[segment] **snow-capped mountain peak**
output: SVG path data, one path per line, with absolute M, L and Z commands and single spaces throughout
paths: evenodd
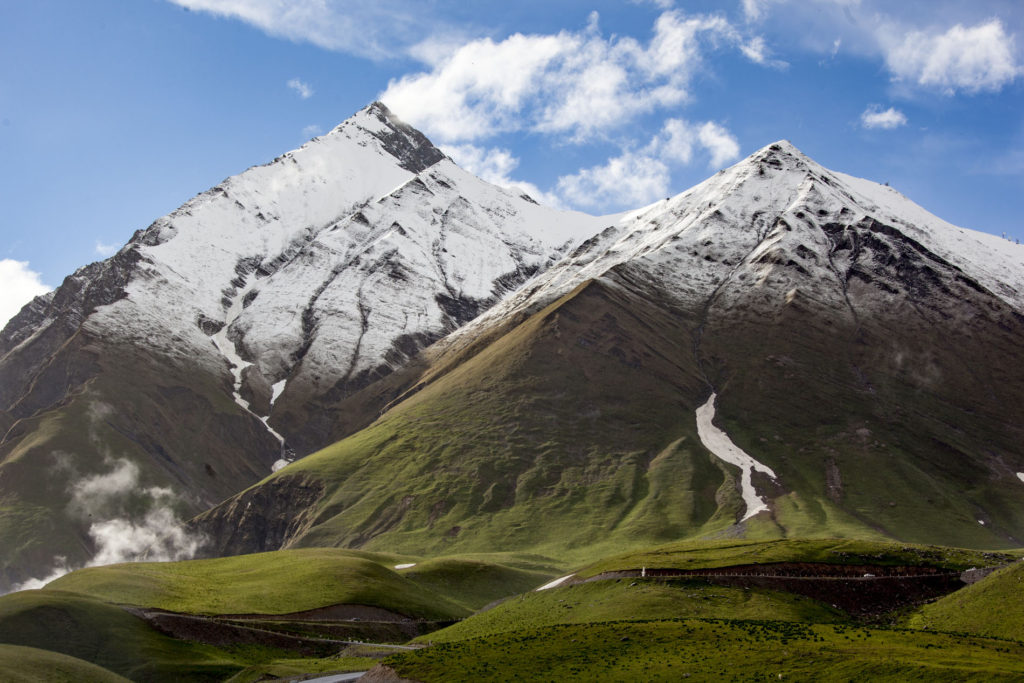
M 710 300 L 727 280 L 747 281 L 772 292 L 765 297 L 784 296 L 797 285 L 792 274 L 798 274 L 805 290 L 849 275 L 840 273 L 836 259 L 851 255 L 841 231 L 862 225 L 863 230 L 898 233 L 908 252 L 918 252 L 943 263 L 1019 310 L 1024 310 L 1024 247 L 991 235 L 954 226 L 923 209 L 890 187 L 832 171 L 809 158 L 790 142 L 780 139 L 681 194 L 617 216 L 614 225 L 581 244 L 567 258 L 452 338 L 453 342 L 476 335 L 481 327 L 490 325 L 517 310 L 533 310 L 565 294 L 589 279 L 611 277 L 619 268 L 640 266 L 684 301 Z

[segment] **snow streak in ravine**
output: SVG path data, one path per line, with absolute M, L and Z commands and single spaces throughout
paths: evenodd
M 226 313 L 223 327 L 215 334 L 210 337 L 223 357 L 228 361 L 234 379 L 233 390 L 233 399 L 239 406 L 262 422 L 267 430 L 280 443 L 282 456 L 274 464 L 271 470 L 276 471 L 290 463 L 283 456 L 285 448 L 285 440 L 283 436 L 271 427 L 268 423 L 269 416 L 259 416 L 251 408 L 250 403 L 241 396 L 242 377 L 244 370 L 253 364 L 242 359 L 237 352 L 234 342 L 228 338 L 228 333 L 231 326 L 241 314 L 245 297 L 257 284 L 257 279 L 245 282 L 243 287 L 237 290 Z
M 741 469 L 741 492 L 746 508 L 745 514 L 740 521 L 745 521 L 760 512 L 769 510 L 767 504 L 757 493 L 752 482 L 752 472 L 756 470 L 767 475 L 775 480 L 776 476 L 773 470 L 757 461 L 733 443 L 726 433 L 714 425 L 716 393 L 712 393 L 707 402 L 696 410 L 696 419 L 699 437 L 705 447 L 720 459 Z

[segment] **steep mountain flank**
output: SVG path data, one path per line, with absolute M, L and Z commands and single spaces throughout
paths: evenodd
M 487 312 L 424 352 L 422 377 L 372 426 L 286 469 L 199 518 L 222 554 L 254 550 L 239 512 L 266 485 L 287 493 L 289 480 L 324 486 L 316 502 L 302 511 L 305 527 L 279 540 L 286 545 L 336 545 L 424 553 L 527 548 L 561 554 L 691 537 L 835 535 L 993 547 L 1019 546 L 1024 538 L 1024 458 L 1019 408 L 1024 402 L 1024 250 L 994 237 L 957 228 L 937 219 L 888 188 L 828 171 L 781 141 L 675 198 L 654 204 L 607 227 Z M 746 520 L 739 469 L 716 458 L 698 436 L 694 411 L 715 393 L 715 421 L 741 450 L 776 475 L 754 474 L 752 484 L 768 508 Z

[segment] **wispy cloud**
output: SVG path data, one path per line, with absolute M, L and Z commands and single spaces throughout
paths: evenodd
M 286 83 L 287 87 L 293 90 L 303 99 L 308 99 L 313 96 L 314 92 L 313 88 L 307 83 L 297 78 L 293 78 Z
M 879 128 L 889 130 L 897 128 L 907 124 L 907 118 L 904 113 L 892 107 L 885 110 L 881 109 L 880 105 L 870 105 L 861 115 L 861 123 L 864 128 L 870 129 Z
M 433 4 L 412 0 L 376 0 L 369 2 L 353 0 L 168 0 L 174 4 L 193 10 L 242 21 L 274 36 L 309 43 L 329 50 L 343 52 L 377 60 L 392 58 L 420 40 L 423 35 L 456 32 L 437 17 Z
M 0 264 L 0 328 L 6 325 L 8 321 L 18 313 L 24 305 L 37 296 L 47 293 L 51 288 L 40 281 L 40 274 L 31 270 L 28 262 L 9 259 L 1 259 Z
M 309 139 L 310 138 L 324 134 L 323 133 L 323 128 L 316 124 L 311 124 L 304 127 L 301 132 L 303 138 Z
M 107 244 L 97 240 L 94 247 L 94 252 L 101 257 L 106 258 L 113 255 L 119 250 L 121 245 L 114 243 Z
M 751 61 L 758 64 L 778 69 L 783 69 L 788 68 L 789 64 L 782 60 L 773 58 L 771 51 L 766 44 L 764 37 L 760 36 L 756 36 L 740 45 L 740 51 Z

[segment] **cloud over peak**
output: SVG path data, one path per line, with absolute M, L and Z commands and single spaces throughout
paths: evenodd
M 689 83 L 702 64 L 704 53 L 722 44 L 739 45 L 740 37 L 724 17 L 709 15 L 689 16 L 673 9 L 662 13 L 654 24 L 651 38 L 646 44 L 631 37 L 602 36 L 594 13 L 585 30 L 552 34 L 514 34 L 498 42 L 488 37 L 474 40 L 448 51 L 436 49 L 415 51 L 428 60 L 429 71 L 407 75 L 391 81 L 380 99 L 404 118 L 431 135 L 449 143 L 475 141 L 502 132 L 527 131 L 568 135 L 577 142 L 588 140 L 623 125 L 640 115 L 689 100 Z

